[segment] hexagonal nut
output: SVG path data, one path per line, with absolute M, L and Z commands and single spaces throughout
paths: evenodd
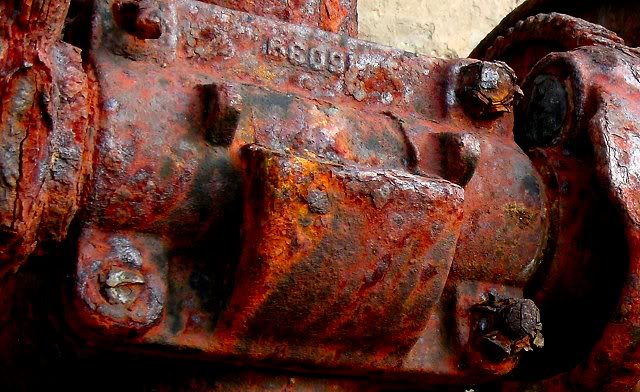
M 502 62 L 493 62 L 479 61 L 463 66 L 460 70 L 456 92 L 459 99 L 468 113 L 477 118 L 486 117 L 512 111 L 513 106 L 523 97 L 522 91 L 517 84 L 517 78 L 514 71 L 506 64 Z

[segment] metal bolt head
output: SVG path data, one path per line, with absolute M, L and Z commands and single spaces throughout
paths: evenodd
M 481 118 L 512 111 L 513 107 L 523 95 L 522 91 L 517 84 L 517 78 L 513 70 L 506 64 L 502 62 L 491 62 L 479 61 L 463 66 L 460 70 L 458 81 L 457 95 L 467 111 L 474 117 Z
M 540 311 L 532 300 L 528 299 L 518 299 L 511 304 L 504 307 L 501 313 L 504 325 L 503 329 L 506 335 L 515 340 L 521 339 L 527 336 L 535 336 L 538 331 L 541 330 Z
M 482 329 L 479 324 L 475 329 L 480 335 L 481 350 L 490 358 L 499 362 L 506 360 L 510 357 L 524 351 L 531 351 L 535 348 L 540 348 L 544 346 L 544 339 L 542 333 L 542 324 L 540 320 L 540 311 L 532 300 L 519 298 L 501 298 L 490 294 L 488 299 L 474 307 L 475 311 L 482 313 L 477 321 L 482 323 Z
M 145 282 L 144 277 L 139 272 L 120 268 L 112 268 L 101 280 L 103 294 L 109 303 L 114 305 L 119 304 L 128 305 L 133 303 L 139 296 Z
M 155 235 L 132 232 L 111 232 L 87 227 L 82 233 L 78 241 L 78 255 L 75 286 L 77 291 L 77 320 L 80 326 L 114 335 L 132 336 L 146 330 L 161 320 L 164 308 L 167 288 L 166 283 L 166 267 L 168 263 L 168 251 L 163 241 Z

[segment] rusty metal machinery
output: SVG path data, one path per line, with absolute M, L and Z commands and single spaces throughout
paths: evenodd
M 469 59 L 432 59 L 358 40 L 356 0 L 236 1 L 232 0 L 0 0 L 0 390 L 38 390 L 58 387 L 66 390 L 385 391 L 389 390 L 484 391 L 632 391 L 640 378 L 640 51 L 640 5 L 630 1 L 527 1 L 482 42 Z

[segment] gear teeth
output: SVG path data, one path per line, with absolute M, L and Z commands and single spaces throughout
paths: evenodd
M 604 45 L 624 45 L 624 40 L 615 33 L 601 26 L 568 15 L 555 13 L 533 15 L 519 21 L 513 26 L 507 29 L 503 35 L 497 37 L 492 44 L 486 51 L 485 60 L 494 60 L 499 58 L 514 44 L 534 40 L 545 40 L 558 43 L 567 50 L 571 50 L 581 46 Z

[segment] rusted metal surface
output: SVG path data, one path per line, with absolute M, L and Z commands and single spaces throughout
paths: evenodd
M 534 65 L 546 55 L 552 52 L 567 51 L 583 46 L 590 46 L 595 45 L 608 46 L 616 44 L 623 44 L 624 42 L 617 34 L 599 25 L 568 15 L 556 13 L 546 14 L 542 13 L 527 17 L 506 30 L 502 30 L 489 47 L 484 49 L 484 41 L 470 56 L 480 56 L 485 60 L 496 59 L 501 59 L 513 67 L 518 77 L 523 80 Z
M 639 79 L 634 75 L 639 59 L 638 52 L 623 46 L 614 48 L 588 47 L 564 54 L 550 55 L 538 64 L 528 78 L 535 80 L 544 75 L 562 79 L 563 87 L 571 91 L 571 98 L 567 98 L 571 109 L 565 117 L 573 117 L 572 121 L 564 123 L 558 135 L 558 140 L 542 150 L 554 150 L 554 145 L 571 143 L 580 138 L 587 138 L 593 145 L 594 173 L 616 209 L 624 228 L 625 244 L 628 250 L 628 261 L 619 256 L 620 267 L 610 266 L 610 270 L 620 269 L 628 262 L 628 270 L 623 272 L 627 277 L 625 281 L 617 278 L 621 295 L 616 306 L 595 347 L 584 361 L 567 374 L 569 384 L 582 389 L 595 390 L 623 390 L 632 388 L 638 381 L 635 356 L 636 339 L 633 331 L 637 329 L 636 308 L 637 289 L 634 282 L 636 274 L 634 223 L 637 205 L 632 198 L 635 191 L 634 156 L 638 152 L 633 143 L 636 137 L 635 120 L 637 114 L 632 103 L 638 93 Z M 562 293 L 562 289 L 549 289 L 567 277 L 558 277 L 559 273 L 555 271 L 548 278 L 556 281 L 546 286 L 547 290 L 538 294 L 544 312 L 544 303 L 553 303 L 554 299 L 546 297 L 554 291 L 556 296 Z M 609 257 L 618 250 L 609 248 Z M 585 108 L 579 112 L 575 108 Z
M 92 131 L 89 124 L 91 93 L 88 86 L 88 76 L 84 71 L 78 49 L 55 39 L 61 32 L 69 3 L 62 1 L 45 1 L 34 4 L 8 2 L 0 7 L 0 14 L 3 21 L 3 32 L 0 43 L 1 59 L 0 63 L 2 100 L 2 195 L 0 203 L 1 228 L 3 240 L 0 258 L 0 273 L 13 270 L 23 263 L 27 256 L 34 251 L 38 243 L 49 240 L 58 241 L 64 238 L 78 206 L 83 181 L 88 173 L 92 148 Z
M 529 0 L 522 4 L 510 14 L 489 34 L 483 40 L 469 56 L 473 58 L 483 58 L 488 49 L 498 41 L 500 36 L 506 36 L 509 29 L 518 30 L 522 24 L 526 24 L 529 17 L 534 17 L 539 14 L 544 14 L 546 18 L 552 18 L 554 13 L 559 13 L 572 16 L 601 26 L 598 30 L 602 31 L 602 26 L 624 39 L 627 45 L 634 47 L 640 46 L 640 37 L 638 33 L 640 27 L 637 16 L 640 6 L 637 2 L 625 0 L 565 0 L 561 1 L 549 0 Z M 538 23 L 539 32 L 531 31 L 532 36 L 537 36 L 539 41 L 552 45 L 558 45 L 561 49 L 565 42 L 572 39 L 570 34 L 560 26 L 556 24 L 554 29 L 546 30 L 549 26 L 544 23 Z M 519 52 L 523 55 L 532 50 L 531 43 L 525 48 L 521 48 Z M 581 34 L 574 34 L 573 39 L 578 38 Z M 539 34 L 544 30 L 546 34 Z
M 176 22 L 162 42 L 138 42 L 127 31 L 114 31 L 109 2 L 97 4 L 103 33 L 94 39 L 92 55 L 103 101 L 96 170 L 83 223 L 100 228 L 158 233 L 173 254 L 168 267 L 167 310 L 152 328 L 139 330 L 132 344 L 158 344 L 195 349 L 217 358 L 295 365 L 301 363 L 332 369 L 349 368 L 354 375 L 375 371 L 437 375 L 443 382 L 470 372 L 470 379 L 491 377 L 492 371 L 460 370 L 448 363 L 464 360 L 468 348 L 457 350 L 438 344 L 441 361 L 427 360 L 421 350 L 412 350 L 416 341 L 442 327 L 427 325 L 438 301 L 454 301 L 440 298 L 448 274 L 452 289 L 457 279 L 498 280 L 521 288 L 534 271 L 545 230 L 545 211 L 539 176 L 509 136 L 511 117 L 498 115 L 476 120 L 455 93 L 476 82 L 457 76 L 469 62 L 429 59 L 325 33 L 194 2 L 179 2 L 165 10 Z M 485 87 L 506 108 L 514 92 L 513 77 L 505 71 Z M 248 144 L 275 151 L 278 158 L 242 158 Z M 213 260 L 201 247 L 212 239 L 228 249 Z M 109 300 L 97 291 L 80 294 L 86 304 Z M 478 252 L 489 252 L 495 264 L 483 265 L 476 262 Z M 91 277 L 90 264 L 79 263 L 77 275 Z M 517 361 L 502 362 L 499 374 L 507 373 Z M 462 218 L 463 189 L 445 179 L 465 185 L 464 208 L 467 219 Z M 485 181 L 500 169 L 502 181 Z M 283 160 L 267 172 L 260 165 Z M 327 171 L 325 161 L 345 168 Z M 80 249 L 95 247 L 81 240 Z M 241 221 L 243 246 L 238 240 Z M 244 195 L 244 213 L 238 208 Z M 220 239 L 211 234 L 226 231 Z M 122 59 L 123 52 L 136 60 Z
M 638 93 L 638 51 L 628 47 L 613 33 L 565 14 L 531 16 L 507 30 L 499 26 L 493 36 L 502 34 L 492 46 L 487 39 L 474 53 L 480 57 L 505 61 L 514 67 L 519 75 L 528 75 L 523 84 L 526 99 L 516 112 L 515 138 L 525 149 L 546 179 L 547 189 L 558 188 L 551 196 L 557 208 L 558 239 L 555 248 L 573 250 L 570 257 L 563 257 L 560 252 L 539 277 L 534 297 L 542 313 L 548 316 L 544 320 L 547 349 L 541 351 L 539 357 L 523 365 L 521 372 L 529 378 L 548 378 L 532 388 L 551 391 L 576 390 L 630 390 L 638 383 L 635 330 L 636 286 L 634 217 L 637 207 L 632 195 L 637 192 L 634 164 L 637 115 L 634 104 Z M 575 9 L 574 16 L 601 15 L 597 20 L 634 42 L 627 29 L 637 23 L 631 14 L 624 24 L 618 16 L 636 5 L 626 2 L 614 8 L 611 4 Z M 527 33 L 528 28 L 544 24 L 572 26 L 546 41 L 539 34 Z M 532 2 L 513 15 L 537 11 L 549 6 L 544 2 Z M 507 385 L 504 390 L 520 390 L 527 388 L 523 382 Z M 518 56 L 515 51 L 530 47 L 530 51 Z M 567 324 L 568 315 L 580 328 Z M 583 244 L 588 237 L 591 245 L 587 251 Z M 601 213 L 575 213 L 579 211 L 593 211 L 597 208 Z M 604 235 L 602 227 L 612 231 Z M 575 281 L 585 282 L 576 287 Z
M 74 2 L 65 23 L 69 3 L 3 4 L 2 117 L 2 245 L 0 289 L 9 300 L 0 304 L 0 340 L 19 358 L 29 358 L 46 341 L 61 367 L 73 369 L 85 360 L 83 380 L 103 363 L 138 353 L 124 362 L 136 368 L 148 358 L 165 357 L 159 369 L 197 365 L 198 373 L 180 372 L 180 380 L 192 389 L 253 390 L 362 390 L 422 388 L 441 390 L 498 382 L 510 373 L 556 385 L 615 390 L 631 386 L 639 377 L 635 372 L 636 299 L 634 146 L 637 52 L 605 28 L 561 14 L 532 18 L 516 26 L 485 53 L 484 60 L 426 58 L 355 39 L 356 1 L 255 2 L 174 0 L 100 0 Z M 40 381 L 15 377 L 23 362 L 0 356 L 0 385 L 35 387 Z M 173 381 L 150 382 L 148 371 L 122 374 L 128 385 L 174 389 Z M 559 28 L 563 31 L 520 57 L 511 50 Z M 53 294 L 25 311 L 21 306 L 40 289 Z M 228 374 L 206 374 L 216 366 L 230 366 Z
M 260 1 L 252 0 L 248 1 L 232 0 L 207 0 L 203 2 L 258 15 L 272 17 L 291 23 L 317 28 L 330 32 L 344 34 L 356 38 L 358 31 L 357 0 L 304 0 L 284 1 L 274 0 Z
M 461 79 L 459 83 L 461 87 L 457 92 L 461 101 L 463 101 L 469 111 L 477 117 L 486 117 L 505 112 L 510 112 L 513 104 L 521 98 L 522 93 L 516 82 L 517 78 L 511 69 L 503 63 L 476 62 L 465 66 L 461 71 L 460 75 Z
M 246 241 L 251 245 L 245 248 L 238 270 L 245 271 L 237 276 L 228 309 L 222 316 L 220 335 L 237 338 L 231 346 L 244 346 L 263 355 L 270 352 L 269 341 L 277 346 L 295 337 L 297 350 L 322 351 L 325 344 L 332 345 L 332 363 L 341 362 L 341 356 L 370 358 L 369 367 L 378 361 L 387 363 L 408 350 L 423 330 L 436 301 L 440 298 L 452 260 L 462 219 L 463 189 L 442 179 L 432 179 L 391 170 L 366 171 L 298 158 L 294 159 L 250 146 L 245 151 L 250 178 L 246 182 L 244 229 Z M 368 229 L 376 225 L 385 236 L 372 237 Z M 311 307 L 314 302 L 325 305 Z

